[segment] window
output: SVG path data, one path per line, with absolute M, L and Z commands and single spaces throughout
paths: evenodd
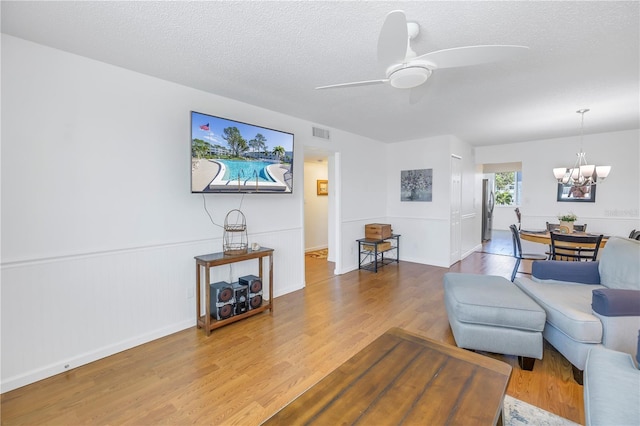
M 496 205 L 502 205 L 507 206 L 516 205 L 520 205 L 521 197 L 522 173 L 521 171 L 509 171 L 507 172 L 499 172 L 495 173 L 495 186 L 494 190 L 495 196 L 495 201 Z

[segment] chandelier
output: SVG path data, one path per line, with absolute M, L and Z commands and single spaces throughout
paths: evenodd
M 581 187 L 595 185 L 598 178 L 601 183 L 608 176 L 612 166 L 597 166 L 587 163 L 586 154 L 583 150 L 584 128 L 584 114 L 590 109 L 581 109 L 575 112 L 581 114 L 580 152 L 576 154 L 578 158 L 572 168 L 554 168 L 553 171 L 555 177 L 559 183 L 576 187 Z

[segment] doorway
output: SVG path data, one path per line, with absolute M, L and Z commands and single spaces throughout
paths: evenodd
M 316 148 L 305 147 L 304 168 L 304 213 L 305 286 L 324 281 L 334 276 L 338 265 L 339 255 L 336 242 L 338 238 L 337 223 L 337 201 L 339 197 L 339 192 L 336 184 L 339 178 L 336 168 L 339 154 L 322 151 Z
M 327 257 L 327 248 L 322 250 L 312 251 L 305 253 L 305 286 L 308 286 L 323 282 L 333 277 L 334 277 L 334 262 L 329 261 Z

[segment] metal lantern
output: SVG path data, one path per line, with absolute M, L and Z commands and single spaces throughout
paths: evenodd
M 244 215 L 239 209 L 235 209 L 228 212 L 225 218 L 223 240 L 223 251 L 224 255 L 237 255 L 246 254 L 248 251 L 248 239 L 246 227 L 246 220 Z

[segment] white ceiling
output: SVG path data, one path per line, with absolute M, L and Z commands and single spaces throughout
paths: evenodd
M 89 1 L 45 2 L 1 1 L 1 32 L 59 49 L 241 101 L 390 143 L 450 133 L 476 146 L 569 136 L 580 134 L 580 116 L 574 112 L 583 107 L 592 109 L 585 117 L 585 134 L 640 128 L 640 108 L 640 2 L 582 1 L 522 2 L 518 1 L 326 2 L 93 2 Z M 409 92 L 383 85 L 316 91 L 315 86 L 385 77 L 376 59 L 377 37 L 387 12 L 397 9 L 405 10 L 408 19 L 420 23 L 420 34 L 412 45 L 418 55 L 440 49 L 479 44 L 513 44 L 530 46 L 530 53 L 522 60 L 463 68 L 436 70 L 424 87 L 427 92 L 420 103 L 409 104 Z

